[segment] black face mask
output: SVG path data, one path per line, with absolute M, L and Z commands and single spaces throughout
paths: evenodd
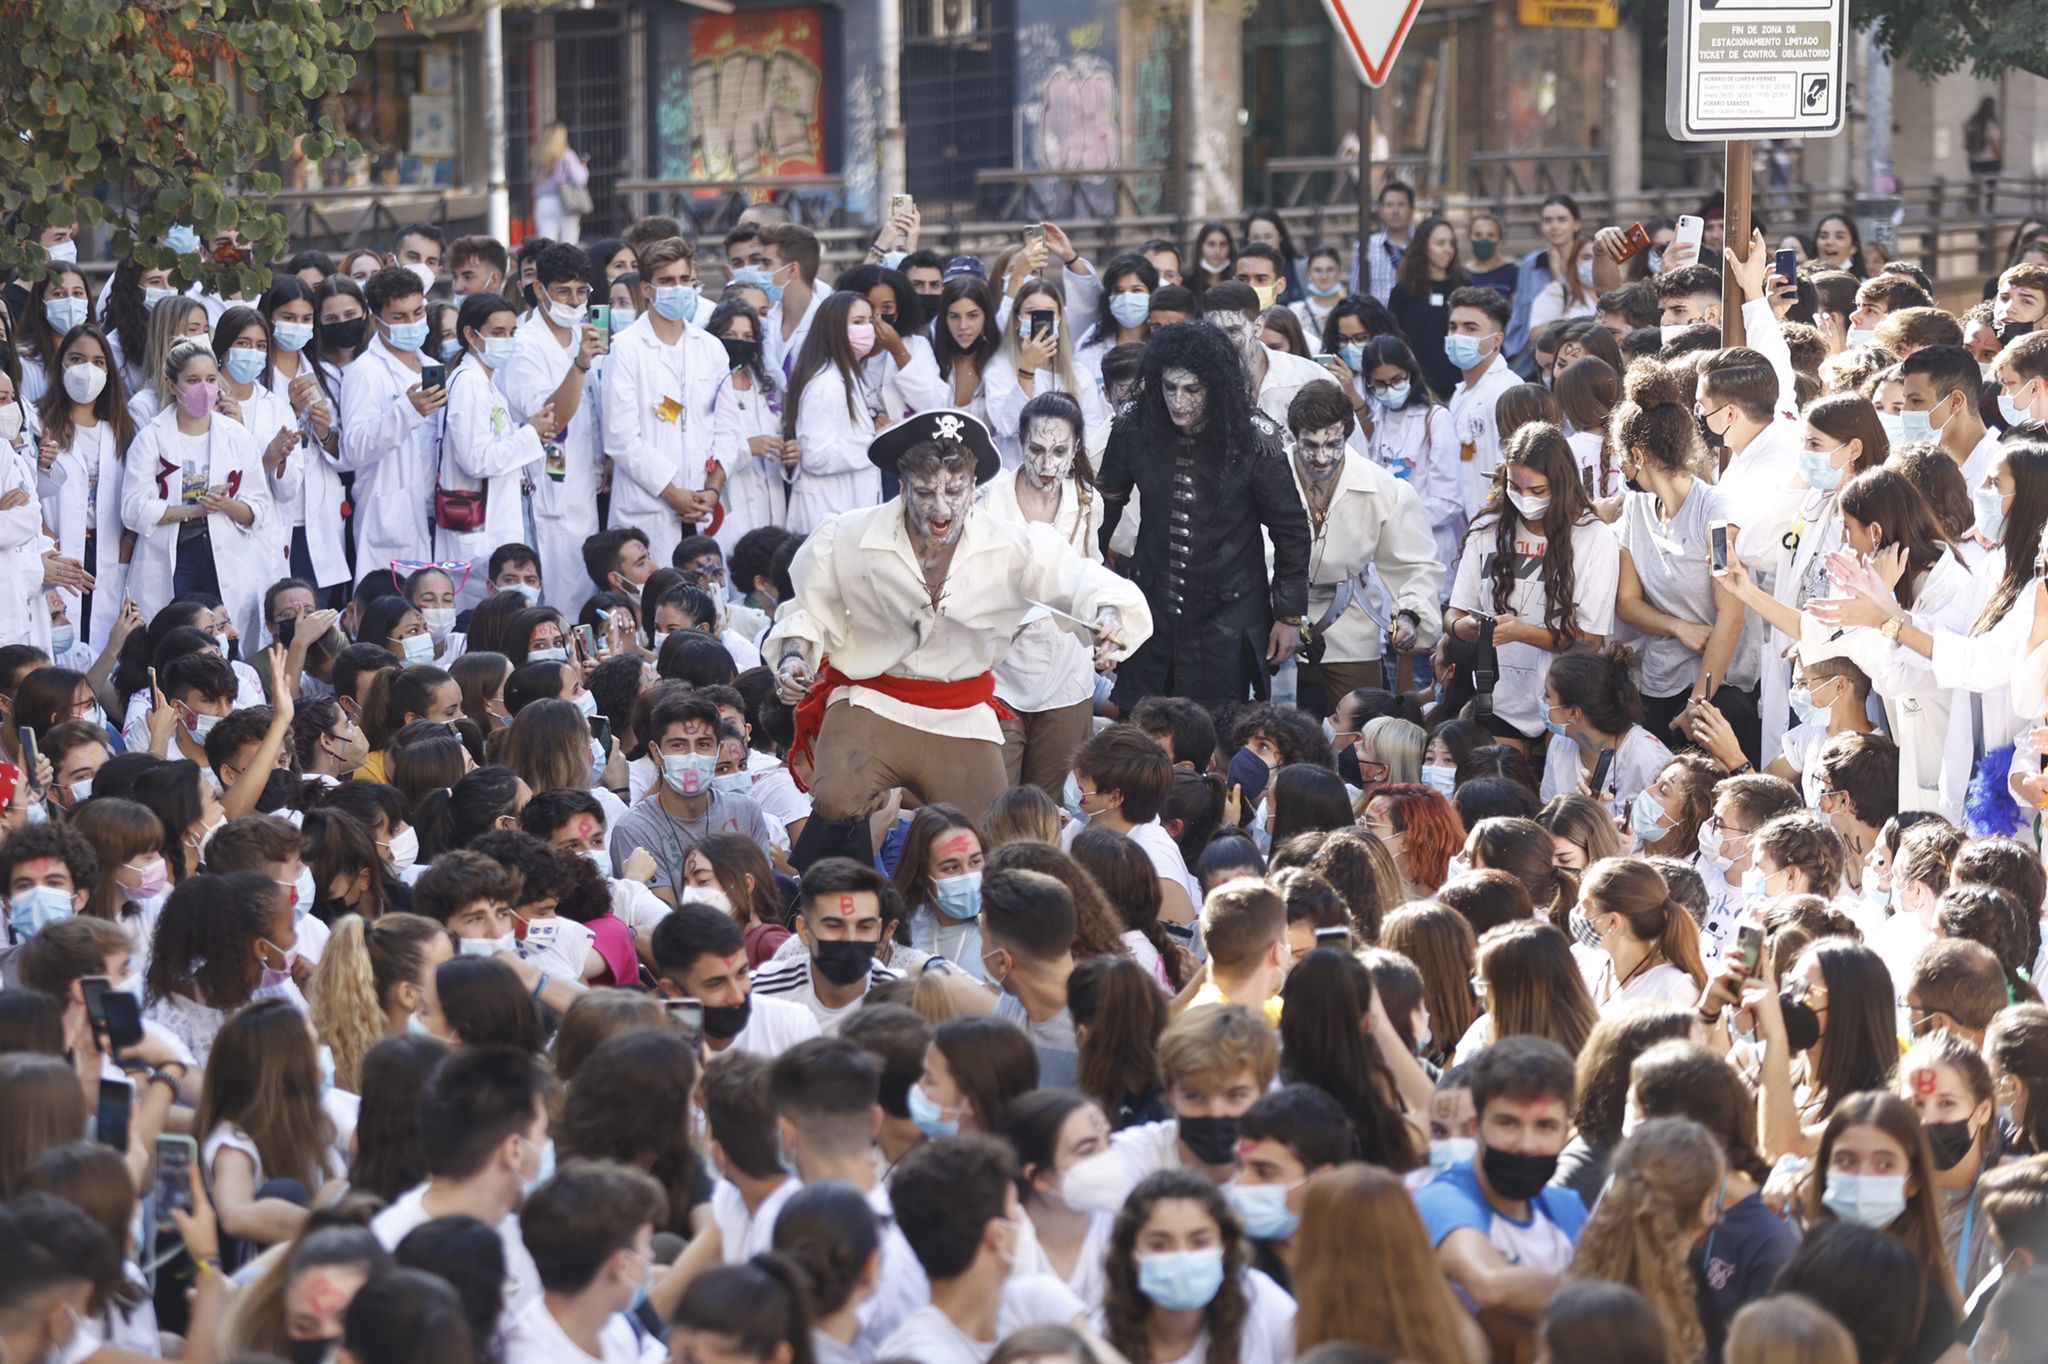
M 1975 1140 L 1966 1119 L 1951 1122 L 1924 1124 L 1922 1129 L 1928 1140 L 1934 1162 L 1938 1169 L 1947 1170 L 1954 1168 L 1967 1155 Z
M 1199 1162 L 1210 1166 L 1222 1166 L 1235 1164 L 1240 1122 L 1238 1117 L 1179 1117 L 1178 1122 L 1178 1135 Z
M 746 1027 L 751 1011 L 751 995 L 736 1006 L 703 1006 L 702 1017 L 704 1035 L 711 1040 L 725 1041 L 737 1036 Z
M 733 338 L 720 338 L 733 368 L 752 367 L 758 363 L 760 356 L 760 343 L 757 341 Z
M 364 345 L 367 329 L 367 320 L 360 318 L 341 321 L 322 322 L 320 330 L 323 345 L 332 348 L 354 351 L 359 349 Z
M 336 923 L 344 916 L 352 912 L 351 908 L 342 896 L 329 896 L 316 899 L 310 909 L 313 916 L 322 922 L 331 926 Z
M 529 309 L 538 309 L 540 305 L 538 289 L 535 283 L 530 282 L 521 286 L 521 294 Z
M 1355 748 L 1348 745 L 1336 755 L 1336 769 L 1341 780 L 1355 788 L 1364 788 L 1368 783 L 1363 778 Z
M 1487 1146 L 1482 1148 L 1481 1165 L 1489 1185 L 1504 1198 L 1520 1201 L 1534 1198 L 1551 1181 L 1559 1161 L 1556 1155 L 1540 1156 L 1507 1152 Z
M 1818 1012 L 1802 999 L 1795 999 L 1782 992 L 1779 997 L 1780 1005 L 1786 1028 L 1788 1049 L 1795 1054 L 1809 1050 L 1820 1040 L 1821 1034 Z
M 292 1340 L 288 1342 L 291 1364 L 322 1364 L 340 1343 L 339 1337 L 330 1339 Z
M 266 779 L 257 803 L 258 811 L 266 813 L 280 809 L 288 805 L 297 784 L 297 778 L 289 770 L 274 769 Z
M 1718 449 L 1725 445 L 1725 436 L 1714 432 L 1710 426 L 1706 414 L 1695 410 L 1695 422 L 1702 439 L 1710 448 Z
M 816 968 L 830 983 L 842 987 L 849 986 L 867 975 L 878 947 L 876 942 L 840 941 L 817 941 L 813 946 L 813 961 Z

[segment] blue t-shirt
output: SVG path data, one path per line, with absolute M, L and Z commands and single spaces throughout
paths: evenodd
M 1487 1238 L 1509 1264 L 1561 1274 L 1569 1268 L 1575 1246 L 1588 1215 L 1579 1194 L 1562 1185 L 1546 1185 L 1530 1202 L 1530 1217 L 1520 1222 L 1492 1207 L 1481 1189 L 1472 1159 L 1445 1167 L 1414 1193 L 1415 1202 L 1433 1246 L 1439 1246 L 1455 1231 L 1469 1227 Z M 1470 1308 L 1473 1302 L 1460 1288 L 1459 1297 Z
M 1742 1306 L 1769 1293 L 1778 1272 L 1799 1244 L 1799 1231 L 1765 1205 L 1759 1193 L 1753 1193 L 1725 1210 L 1713 1230 L 1689 1255 L 1709 1360 L 1720 1360 L 1729 1324 Z

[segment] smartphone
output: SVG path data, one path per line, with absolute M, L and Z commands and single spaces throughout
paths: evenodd
M 23 777 L 32 791 L 41 791 L 38 778 L 39 758 L 39 749 L 34 732 L 30 729 L 24 727 L 17 730 L 23 757 Z
M 1315 929 L 1314 938 L 1318 946 L 1336 946 L 1341 948 L 1349 942 L 1350 930 L 1340 926 L 1335 927 L 1321 928 Z
M 91 975 L 80 978 L 81 993 L 89 1022 L 96 1036 L 105 1036 L 107 1022 L 105 1001 L 111 989 L 111 980 L 103 975 Z
M 609 304 L 590 304 L 588 311 L 589 324 L 608 336 L 611 329 L 611 308 Z
M 1612 768 L 1615 752 L 1612 748 L 1603 748 L 1599 753 L 1589 785 L 1589 789 L 1597 799 L 1605 786 Z
M 891 218 L 907 213 L 914 209 L 914 196 L 907 194 L 893 194 L 890 199 L 888 212 Z
M 108 1043 L 117 1051 L 142 1042 L 143 1032 L 140 1001 L 132 994 L 117 990 L 108 990 L 103 999 L 105 1034 Z
M 703 1004 L 695 998 L 675 999 L 663 999 L 664 1006 L 669 1012 L 672 1020 L 694 1050 L 700 1050 L 703 1036 Z
M 133 1082 L 125 1078 L 102 1078 L 100 1082 L 95 1135 L 98 1142 L 119 1151 L 127 1151 L 130 1139 L 130 1123 L 135 1089 Z
M 1057 314 L 1051 309 L 1035 309 L 1027 311 L 1032 337 L 1052 339 L 1057 337 Z
M 446 374 L 444 365 L 429 362 L 421 365 L 421 388 L 430 391 L 444 388 Z
M 1712 565 L 1716 571 L 1726 571 L 1729 565 L 1728 522 L 1712 522 L 1710 526 Z
M 1671 248 L 1666 249 L 1665 257 L 1667 261 L 1678 246 L 1689 242 L 1694 249 L 1694 257 L 1692 263 L 1699 263 L 1698 250 L 1703 239 L 1704 227 L 1704 219 L 1694 215 L 1681 215 L 1677 220 L 1675 237 Z
M 599 656 L 598 643 L 594 628 L 588 625 L 577 625 L 575 629 L 585 658 L 595 659 Z
M 1313 357 L 1314 361 L 1333 374 L 1340 374 L 1342 370 L 1342 362 L 1338 356 L 1328 353 L 1320 353 Z
M 1797 253 L 1791 249 L 1782 249 L 1777 251 L 1774 260 L 1774 272 L 1787 283 L 1781 292 L 1784 297 L 1797 296 Z
M 1024 228 L 1023 237 L 1024 246 L 1028 249 L 1033 246 L 1044 242 L 1046 234 L 1042 223 L 1028 225 Z
M 1760 965 L 1763 946 L 1763 932 L 1759 926 L 1751 923 L 1743 923 L 1738 926 L 1734 961 L 1746 976 L 1754 974 Z
M 1613 257 L 1617 263 L 1624 262 L 1649 249 L 1652 244 L 1648 231 L 1641 222 L 1635 222 L 1625 231 L 1623 244 L 1619 252 Z
M 190 1171 L 197 1158 L 197 1146 L 193 1137 L 175 1134 L 162 1134 L 155 1140 L 154 1217 L 160 1226 L 174 1225 L 172 1210 L 192 1211 Z

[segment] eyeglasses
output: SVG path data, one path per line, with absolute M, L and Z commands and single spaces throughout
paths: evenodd
M 1754 831 L 1733 827 L 1717 816 L 1708 819 L 1708 824 L 1724 838 L 1747 838 Z

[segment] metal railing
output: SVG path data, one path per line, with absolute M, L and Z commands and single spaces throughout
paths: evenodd
M 293 248 L 336 250 L 372 243 L 383 246 L 399 226 L 425 222 L 446 230 L 453 202 L 474 199 L 481 205 L 483 191 L 477 187 L 426 188 L 366 186 L 311 190 L 288 190 L 266 195 L 244 195 L 284 214 Z
M 844 177 L 836 175 L 746 177 L 716 180 L 619 180 L 617 190 L 627 198 L 631 219 L 658 212 L 677 217 L 695 239 L 722 237 L 749 206 L 769 203 L 787 210 L 790 220 L 819 230 L 844 226 Z

